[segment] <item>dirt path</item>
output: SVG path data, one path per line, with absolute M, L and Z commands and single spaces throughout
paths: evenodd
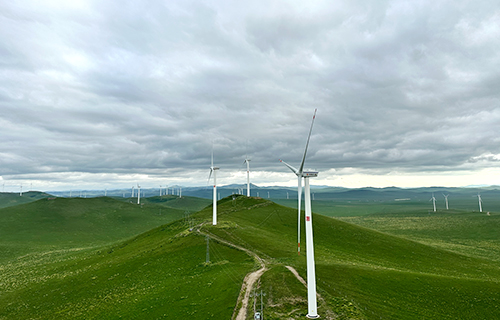
M 230 242 L 215 235 L 207 232 L 202 232 L 198 227 L 197 232 L 203 235 L 208 236 L 213 239 L 217 241 L 228 245 L 237 249 L 245 252 L 251 256 L 260 263 L 261 267 L 259 270 L 250 273 L 245 276 L 240 292 L 235 309 L 233 313 L 232 319 L 237 320 L 245 320 L 247 315 L 247 309 L 250 296 L 252 288 L 255 283 L 262 275 L 267 269 L 264 260 L 258 256 L 255 252 Z M 241 300 L 241 307 L 236 315 L 236 309 L 240 302 Z
M 247 315 L 247 311 L 249 299 L 252 287 L 255 283 L 267 269 L 264 265 L 264 267 L 258 270 L 247 275 L 244 280 L 243 283 L 238 300 L 242 299 L 242 305 L 235 319 L 236 320 L 245 320 Z M 241 296 L 244 291 L 244 295 L 242 298 Z
M 307 283 L 298 273 L 293 267 L 289 266 L 285 266 L 288 270 L 292 272 L 295 276 L 303 285 L 307 287 Z

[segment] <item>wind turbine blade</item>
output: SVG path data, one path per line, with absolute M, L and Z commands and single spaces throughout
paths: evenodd
M 303 157 L 298 173 L 302 173 L 306 157 L 308 146 L 310 138 L 311 135 L 314 122 L 317 110 L 318 109 L 315 109 L 311 125 L 310 130 L 307 141 L 304 154 Z
M 292 166 L 285 162 L 280 159 L 279 161 L 281 162 L 289 168 L 293 173 L 298 174 L 298 170 Z
M 207 185 L 208 185 L 211 178 L 211 177 L 213 170 L 214 169 L 210 168 L 210 173 L 207 181 Z

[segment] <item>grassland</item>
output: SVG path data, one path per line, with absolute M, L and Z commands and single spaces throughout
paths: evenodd
M 254 267 L 254 262 L 244 253 L 217 243 L 211 243 L 212 263 L 205 264 L 205 238 L 186 231 L 186 226 L 181 222 L 174 222 L 117 245 L 97 249 L 74 251 L 66 250 L 26 255 L 2 266 L 0 281 L 3 293 L 0 297 L 0 319 L 177 319 L 181 318 L 200 319 L 227 319 L 231 317 L 244 275 Z
M 33 252 L 40 252 L 65 249 L 100 246 L 105 245 L 134 236 L 158 226 L 183 217 L 185 210 L 168 208 L 152 204 L 140 206 L 136 204 L 118 201 L 110 198 L 102 197 L 98 198 L 47 198 L 24 204 L 0 209 L 0 261 Z
M 233 313 L 243 276 L 258 267 L 254 260 L 243 252 L 212 240 L 210 244 L 211 263 L 205 265 L 206 241 L 197 228 L 191 229 L 183 218 L 127 240 L 110 240 L 113 244 L 83 248 L 79 246 L 17 256 L 0 263 L 0 286 L 5 289 L 0 296 L 0 319 L 58 319 L 62 318 L 89 319 L 141 318 L 146 319 L 229 319 Z M 321 295 L 318 312 L 323 318 L 352 319 L 500 319 L 500 262 L 493 257 L 495 250 L 478 254 L 473 250 L 456 250 L 438 243 L 450 243 L 456 233 L 461 233 L 469 226 L 469 233 L 461 236 L 482 241 L 498 241 L 494 223 L 483 216 L 454 213 L 457 220 L 448 225 L 444 214 L 441 226 L 448 227 L 448 233 L 430 229 L 436 222 L 425 223 L 422 230 L 417 229 L 428 213 L 408 206 L 405 213 L 396 214 L 399 209 L 389 213 L 355 216 L 348 222 L 317 214 L 313 215 L 318 291 Z M 219 201 L 219 224 L 211 226 L 211 206 L 191 215 L 201 232 L 215 235 L 252 251 L 265 260 L 269 270 L 261 277 L 260 286 L 264 293 L 264 314 L 266 319 L 303 318 L 306 312 L 305 289 L 283 266 L 294 266 L 305 279 L 305 252 L 299 257 L 296 252 L 296 210 L 266 200 L 240 196 L 233 200 L 227 197 Z M 120 214 L 129 204 L 103 198 L 98 201 L 110 201 L 109 210 Z M 400 218 L 416 219 L 412 228 L 404 229 Z M 381 222 L 378 218 L 396 219 L 392 225 Z M 50 200 L 27 205 L 50 206 Z M 68 208 L 82 208 L 80 203 L 68 203 Z M 109 222 L 108 228 L 112 227 L 119 219 Z M 45 228 L 61 219 L 54 218 Z M 45 213 L 55 211 L 46 206 Z M 493 212 L 488 218 L 498 218 Z M 152 216 L 159 207 L 153 207 Z M 11 233 L 9 242 L 16 237 Z
M 39 192 L 29 191 L 31 192 L 25 192 L 21 197 L 19 193 L 0 193 L 0 209 L 2 208 L 20 205 L 21 204 L 32 202 L 37 200 L 51 197 L 51 195 L 45 193 Z
M 141 203 L 146 204 L 153 204 L 169 208 L 191 212 L 196 212 L 201 210 L 207 206 L 212 204 L 212 200 L 194 197 L 186 196 L 180 197 L 173 195 L 165 195 L 161 196 L 157 196 L 144 198 L 141 199 Z M 135 202 L 137 199 L 127 198 L 115 198 L 118 200 L 130 202 Z
M 319 291 L 336 302 L 329 305 L 338 310 L 348 310 L 358 318 L 379 319 L 462 319 L 478 318 L 491 319 L 500 317 L 500 311 L 496 305 L 500 299 L 500 272 L 498 261 L 476 256 L 466 255 L 368 229 L 320 215 L 314 215 L 315 250 Z M 219 220 L 233 227 L 223 229 L 218 228 L 211 231 L 220 236 L 247 247 L 280 265 L 293 265 L 305 276 L 305 256 L 296 257 L 295 211 L 264 200 L 253 204 L 245 203 L 246 199 L 240 199 L 221 212 Z M 291 307 L 285 305 L 269 312 L 282 313 Z

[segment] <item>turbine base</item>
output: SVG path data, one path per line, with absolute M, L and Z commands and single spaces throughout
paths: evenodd
M 311 319 L 317 319 L 321 317 L 318 315 L 310 316 L 312 315 L 306 315 L 306 318 Z

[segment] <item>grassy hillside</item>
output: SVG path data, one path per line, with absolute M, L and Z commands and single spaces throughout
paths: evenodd
M 434 192 L 436 200 L 436 206 L 438 210 L 446 210 L 444 194 L 449 195 L 449 208 L 453 210 L 458 210 L 468 212 L 475 212 L 479 211 L 477 194 L 480 193 L 483 201 L 483 212 L 500 212 L 500 191 L 496 189 L 491 190 L 462 188 L 426 188 L 410 189 L 388 188 L 376 189 L 378 188 L 369 188 L 335 191 L 326 188 L 317 190 L 313 203 L 314 211 L 321 214 L 334 217 L 345 217 L 358 216 L 383 213 L 397 213 L 412 212 L 416 210 L 423 212 L 433 211 L 433 205 L 430 200 Z M 291 193 L 291 199 L 271 199 L 280 204 L 294 208 L 297 207 L 296 193 Z
M 133 239 L 96 249 L 60 250 L 23 256 L 0 265 L 0 287 L 5 288 L 0 298 L 0 319 L 25 319 L 29 318 L 54 319 L 66 318 L 83 319 L 112 319 L 116 318 L 169 319 L 229 319 L 233 313 L 242 280 L 246 273 L 256 268 L 256 263 L 242 252 L 212 240 L 210 244 L 211 264 L 205 264 L 206 244 L 204 236 L 188 226 L 183 219 L 145 233 Z M 500 319 L 500 262 L 483 255 L 465 254 L 414 241 L 406 237 L 391 235 L 320 215 L 313 215 L 318 291 L 321 295 L 318 312 L 325 318 L 335 313 L 338 319 Z M 211 226 L 212 209 L 208 207 L 192 216 L 201 231 L 218 236 L 253 251 L 266 260 L 269 269 L 262 277 L 259 284 L 264 294 L 264 313 L 266 319 L 303 318 L 307 311 L 304 287 L 285 269 L 285 265 L 294 266 L 305 279 L 305 252 L 299 257 L 296 252 L 296 210 L 262 199 L 238 197 L 236 201 L 226 198 L 219 201 L 219 222 L 217 226 Z M 480 224 L 470 224 L 472 228 L 480 228 Z
M 2 290 L 0 297 L 0 319 L 182 319 L 230 319 L 243 278 L 255 265 L 254 261 L 242 252 L 214 242 L 210 243 L 211 263 L 205 265 L 206 247 L 205 238 L 195 233 L 186 232 L 186 226 L 181 222 L 176 222 L 155 229 L 118 245 L 89 250 L 71 251 L 66 250 L 27 255 L 1 266 L 0 283 Z
M 48 194 L 41 192 L 31 191 L 29 192 L 25 192 L 21 197 L 19 193 L 0 193 L 0 208 L 3 208 L 31 202 L 41 199 L 47 198 L 52 196 Z
M 194 212 L 200 211 L 208 205 L 212 204 L 212 200 L 194 197 L 186 196 L 180 197 L 173 195 L 164 195 L 162 196 L 156 196 L 144 198 L 141 198 L 141 203 L 148 204 L 152 204 L 161 205 L 166 207 L 185 211 Z M 137 200 L 130 198 L 126 199 L 120 198 L 115 198 L 118 200 L 130 202 L 130 201 L 134 202 Z
M 31 252 L 65 249 L 103 245 L 133 236 L 165 223 L 182 218 L 184 211 L 175 209 L 167 208 L 152 204 L 139 205 L 118 201 L 110 198 L 103 197 L 99 198 L 48 198 L 21 205 L 0 209 L 0 261 Z
M 390 213 L 370 215 L 360 217 L 344 217 L 342 220 L 376 230 L 414 240 L 437 247 L 471 256 L 482 257 L 492 260 L 500 261 L 500 238 L 498 230 L 500 229 L 500 214 L 492 212 L 490 214 L 475 212 L 466 212 L 459 210 L 445 210 L 430 213 L 419 210 L 397 213 Z
M 368 319 L 461 319 L 480 318 L 491 319 L 500 317 L 500 310 L 496 305 L 500 300 L 500 276 L 499 263 L 492 260 L 457 253 L 367 229 L 319 215 L 314 215 L 315 250 L 317 265 L 318 290 L 328 296 L 349 301 Z M 305 256 L 296 257 L 296 248 L 295 211 L 264 200 L 255 201 L 242 198 L 234 202 L 229 201 L 225 211 L 221 210 L 220 223 L 227 223 L 234 227 L 225 229 L 206 227 L 210 231 L 247 247 L 278 262 L 295 266 L 305 278 Z M 248 210 L 248 206 L 254 206 L 255 210 Z

